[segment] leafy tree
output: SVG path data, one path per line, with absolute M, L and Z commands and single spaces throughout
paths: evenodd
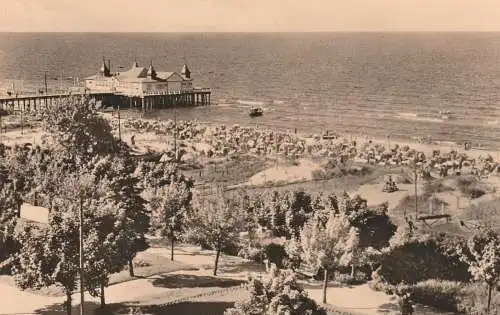
M 127 262 L 127 257 L 123 256 L 119 248 L 120 241 L 118 237 L 120 234 L 116 232 L 115 227 L 116 218 L 114 214 L 114 210 L 111 205 L 101 201 L 97 201 L 88 206 L 89 214 L 88 213 L 90 223 L 93 228 L 89 229 L 85 235 L 84 249 L 86 260 L 85 271 L 86 275 L 85 280 L 85 285 L 87 289 L 92 296 L 100 296 L 101 307 L 105 307 L 105 288 L 109 283 L 109 276 L 122 270 Z
M 17 202 L 12 194 L 11 184 L 5 184 L 0 187 L 0 261 L 7 258 L 15 252 L 17 248 L 17 244 L 13 238 L 14 230 L 17 220 L 18 207 Z
M 98 186 L 94 185 L 94 177 L 80 173 L 62 179 L 65 189 L 60 196 L 53 201 L 49 214 L 49 225 L 42 227 L 36 227 L 26 224 L 15 237 L 20 241 L 21 246 L 14 269 L 16 283 L 22 288 L 38 288 L 58 284 L 64 288 L 66 295 L 67 314 L 71 314 L 71 296 L 79 281 L 79 218 L 80 207 L 83 207 L 84 257 L 84 287 L 94 296 L 101 295 L 101 301 L 104 306 L 104 288 L 108 282 L 109 275 L 122 269 L 125 261 L 119 250 L 115 237 L 116 233 L 114 213 L 107 208 L 107 186 L 104 181 Z
M 450 244 L 449 237 L 445 235 L 441 236 L 437 236 L 426 234 L 420 234 L 409 225 L 408 227 L 401 226 L 391 240 L 390 246 L 382 250 L 382 254 L 380 258 L 380 265 L 375 272 L 393 286 L 404 282 L 408 284 L 414 284 L 420 281 L 431 279 L 437 279 L 455 281 L 467 282 L 470 278 L 467 264 L 462 261 L 455 249 L 456 247 L 461 248 L 458 244 Z
M 239 190 L 236 194 L 236 201 L 237 205 L 240 209 L 241 213 L 243 217 L 244 224 L 244 228 L 248 233 L 248 245 L 251 247 L 255 245 L 256 234 L 259 227 L 259 216 L 261 212 L 262 208 L 262 200 L 255 197 L 249 195 L 243 190 Z
M 269 193 L 265 194 L 264 199 L 265 197 L 266 212 L 269 213 L 269 224 L 272 231 L 275 236 L 283 236 L 287 235 L 286 218 L 287 203 L 286 205 L 282 194 L 277 191 L 272 191 Z
M 361 265 L 368 265 L 371 269 L 372 274 L 375 270 L 375 266 L 379 264 L 380 264 L 380 260 L 381 258 L 382 252 L 372 247 L 368 247 L 360 253 L 360 261 Z
M 168 185 L 173 181 L 182 181 L 183 175 L 178 172 L 176 163 L 158 162 L 147 162 L 141 161 L 138 165 L 136 169 L 136 175 L 139 179 L 139 183 L 146 189 L 152 189 L 154 194 L 156 194 L 158 189 Z
M 240 213 L 239 208 L 234 206 L 223 194 L 219 189 L 215 194 L 201 200 L 197 200 L 193 213 L 189 216 L 188 223 L 188 229 L 187 238 L 199 244 L 207 244 L 216 251 L 216 255 L 213 274 L 216 275 L 220 254 L 222 250 L 236 243 L 238 239 L 242 220 Z
M 225 311 L 224 315 L 253 315 L 257 314 L 268 315 L 300 315 L 304 314 L 317 315 L 327 315 L 326 311 L 317 305 L 315 301 L 310 298 L 301 286 L 297 283 L 294 272 L 286 270 L 280 270 L 273 265 L 269 274 L 263 278 L 250 278 L 247 287 L 250 292 L 250 298 L 244 301 L 239 301 L 235 303 L 235 307 Z
M 32 188 L 32 194 L 34 194 L 36 205 L 41 205 L 51 209 L 53 200 L 65 191 L 64 183 L 61 179 L 68 177 L 75 173 L 80 171 L 79 167 L 76 162 L 68 152 L 53 149 L 45 153 L 44 162 L 37 164 L 39 165 L 34 172 L 34 184 Z
M 323 269 L 324 273 L 323 294 L 323 303 L 326 303 L 326 293 L 330 271 L 334 271 L 342 264 L 342 258 L 346 251 L 345 244 L 349 237 L 349 233 L 351 226 L 346 216 L 340 214 L 336 215 L 332 213 L 324 227 L 316 216 L 306 223 L 301 234 L 301 243 L 303 251 L 303 260 L 311 267 L 318 269 Z
M 165 189 L 161 190 L 159 194 L 152 199 L 150 203 L 152 211 L 151 222 L 151 227 L 156 233 L 158 235 L 169 238 L 171 242 L 171 260 L 174 260 L 174 243 L 180 236 L 183 231 L 186 217 L 190 206 L 191 196 L 192 194 L 188 185 L 186 182 L 171 182 Z
M 286 235 L 288 238 L 293 237 L 297 239 L 300 237 L 300 229 L 304 226 L 305 222 L 309 219 L 313 211 L 312 204 L 311 206 L 312 199 L 310 195 L 302 191 L 296 191 L 292 192 L 285 193 L 285 198 L 286 214 L 285 216 L 288 233 Z
M 34 177 L 32 165 L 30 157 L 31 157 L 31 147 L 27 145 L 23 146 L 17 145 L 5 152 L 4 163 L 7 175 L 6 182 L 10 183 L 11 192 L 11 196 L 17 206 L 17 214 L 20 215 L 20 209 L 23 202 L 29 193 L 32 186 L 33 186 L 32 182 Z
M 488 288 L 488 295 L 487 310 L 489 315 L 491 303 L 492 292 L 500 280 L 500 240 L 498 234 L 488 229 L 486 232 L 474 236 L 467 243 L 469 252 L 463 252 L 462 259 L 468 263 L 470 272 L 475 280 L 484 282 Z
M 359 229 L 359 244 L 360 248 L 373 247 L 377 249 L 381 249 L 389 245 L 389 241 L 396 231 L 396 227 L 391 221 L 388 215 L 388 205 L 385 203 L 377 207 L 373 208 L 368 207 L 367 201 L 359 196 L 351 198 L 345 193 L 343 198 L 339 204 L 339 208 L 338 212 L 346 215 L 351 225 Z
M 56 207 L 52 209 L 49 227 L 42 229 L 33 227 L 28 225 L 17 235 L 22 247 L 18 254 L 18 260 L 14 270 L 16 284 L 23 289 L 28 288 L 40 288 L 54 284 L 58 284 L 63 287 L 66 295 L 66 306 L 67 314 L 71 315 L 71 296 L 77 285 L 78 281 L 79 251 L 78 243 L 79 227 L 73 211 L 66 211 L 69 209 L 60 210 Z
M 287 255 L 285 265 L 289 268 L 293 270 L 297 270 L 300 266 L 302 262 L 302 252 L 301 241 L 294 238 L 291 239 L 286 241 L 285 244 L 285 250 Z
M 341 264 L 344 266 L 351 266 L 351 277 L 355 277 L 355 268 L 361 261 L 362 250 L 359 245 L 360 245 L 360 234 L 359 229 L 354 227 L 350 227 L 349 234 L 345 244 L 345 250 L 344 254 L 341 258 Z
M 68 151 L 80 156 L 84 159 L 88 159 L 95 155 L 100 155 L 118 152 L 124 144 L 119 142 L 114 137 L 111 126 L 105 118 L 99 115 L 89 97 L 76 97 L 60 102 L 57 106 L 49 107 L 43 117 L 43 127 L 53 135 L 58 145 Z
M 146 207 L 146 202 L 141 196 L 142 189 L 138 185 L 139 179 L 134 176 L 135 164 L 131 157 L 115 157 L 109 160 L 111 165 L 108 172 L 105 176 L 109 183 L 110 188 L 113 193 L 111 199 L 116 212 L 115 214 L 117 221 L 115 225 L 117 235 L 116 238 L 122 255 L 127 258 L 129 272 L 130 276 L 134 276 L 133 260 L 137 253 L 148 248 L 148 244 L 146 239 L 146 235 L 150 227 L 150 215 Z

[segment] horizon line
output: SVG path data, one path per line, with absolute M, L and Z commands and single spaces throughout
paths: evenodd
M 61 34 L 70 33 L 93 34 L 121 34 L 119 33 L 128 34 L 296 34 L 319 33 L 500 33 L 500 30 L 342 30 L 308 31 L 30 31 L 0 30 L 0 34 L 10 33 L 25 34 Z

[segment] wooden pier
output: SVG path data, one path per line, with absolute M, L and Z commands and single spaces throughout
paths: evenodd
M 106 106 L 119 106 L 122 108 L 142 108 L 143 112 L 150 111 L 156 109 L 161 109 L 179 106 L 190 106 L 211 105 L 211 91 L 207 88 L 197 88 L 184 91 L 155 92 L 145 93 L 138 95 L 127 95 L 119 93 L 103 92 L 79 92 L 48 94 L 5 96 L 0 96 L 0 108 L 6 110 L 33 111 L 42 110 L 57 103 L 63 99 L 75 96 L 81 96 L 85 95 L 96 101 L 100 101 Z

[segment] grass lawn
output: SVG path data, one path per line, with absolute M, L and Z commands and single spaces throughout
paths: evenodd
M 192 170 L 184 171 L 185 174 L 190 176 L 194 179 L 197 186 L 201 186 L 213 183 L 218 183 L 223 184 L 226 186 L 242 183 L 255 174 L 267 168 L 269 162 L 264 158 L 246 154 L 237 156 L 235 159 L 222 161 L 217 163 L 211 163 L 207 164 L 200 170 Z
M 157 255 L 145 253 L 139 253 L 134 260 L 134 269 L 135 277 L 131 277 L 128 270 L 125 269 L 118 273 L 112 274 L 110 277 L 110 285 L 124 282 L 140 278 L 145 278 L 154 275 L 172 272 L 182 270 L 197 270 L 197 269 L 187 265 Z M 63 288 L 54 285 L 49 287 L 45 287 L 39 290 L 27 289 L 28 292 L 44 296 L 51 296 L 53 297 L 64 296 Z M 0 283 L 8 284 L 15 287 L 15 283 L 13 277 L 8 275 L 2 275 L 0 278 Z

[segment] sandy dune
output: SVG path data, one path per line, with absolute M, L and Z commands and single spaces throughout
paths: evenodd
M 278 183 L 291 183 L 300 181 L 304 181 L 313 180 L 313 171 L 319 171 L 323 170 L 319 165 L 309 160 L 305 159 L 301 159 L 298 161 L 298 165 L 286 166 L 275 166 L 267 169 L 258 173 L 253 176 L 247 181 L 246 185 L 253 186 L 260 186 L 265 185 L 271 183 L 275 184 Z

